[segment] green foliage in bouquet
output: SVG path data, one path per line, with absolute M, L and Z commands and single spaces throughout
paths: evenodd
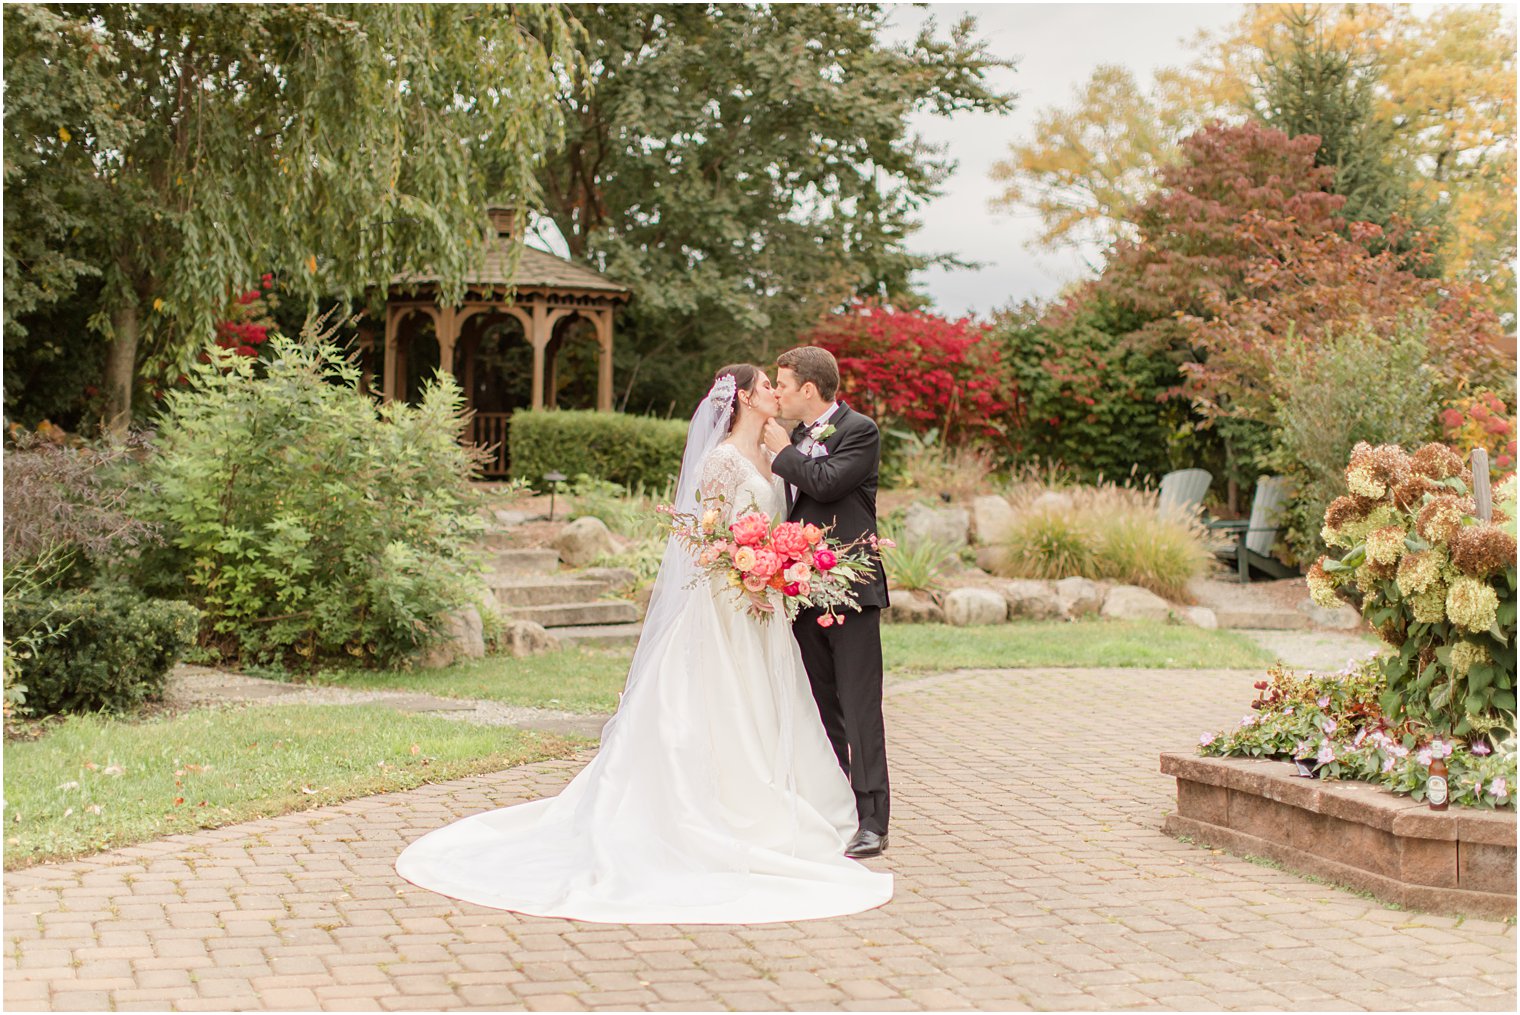
M 157 453 L 149 467 L 153 488 L 141 511 L 162 526 L 168 546 L 161 560 L 145 556 L 145 564 L 206 612 L 202 636 L 226 658 L 313 665 L 322 660 L 394 665 L 439 635 L 441 615 L 479 598 L 474 542 L 482 525 L 469 481 L 479 454 L 460 443 L 462 396 L 447 374 L 427 386 L 418 407 L 395 402 L 380 406 L 358 390 L 358 369 L 311 326 L 299 341 L 277 336 L 262 363 L 211 348 L 208 361 L 193 371 L 190 387 L 168 393 Z
M 1326 545 L 1345 551 L 1339 559 L 1322 556 L 1306 575 L 1312 597 L 1323 606 L 1338 604 L 1337 589 L 1350 582 L 1362 597 L 1362 612 L 1393 651 L 1381 663 L 1386 683 L 1379 704 L 1389 717 L 1457 737 L 1502 728 L 1514 730 L 1516 702 L 1516 591 L 1515 486 L 1512 478 L 1495 492 L 1492 521 L 1477 519 L 1470 473 L 1457 451 L 1434 442 L 1410 455 L 1396 445 L 1356 445 L 1345 473 L 1349 493 L 1330 503 L 1321 535 Z

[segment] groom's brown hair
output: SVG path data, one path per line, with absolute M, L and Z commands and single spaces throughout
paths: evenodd
M 825 349 L 814 346 L 802 346 L 785 351 L 776 358 L 777 367 L 791 370 L 797 377 L 799 386 L 809 382 L 813 383 L 821 399 L 832 402 L 838 391 L 841 380 L 836 358 Z

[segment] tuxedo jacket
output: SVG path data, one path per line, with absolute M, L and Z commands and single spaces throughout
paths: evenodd
M 771 463 L 772 472 L 786 480 L 789 520 L 833 528 L 830 537 L 846 543 L 877 532 L 876 503 L 880 457 L 880 435 L 874 421 L 841 403 L 829 422 L 836 430 L 821 442 L 828 454 L 810 458 L 796 448 L 806 437 L 809 428 L 802 424 L 791 433 L 793 446 L 778 453 Z M 874 580 L 859 582 L 855 587 L 860 606 L 886 608 L 889 604 L 886 576 L 879 555 L 868 549 L 875 566 Z M 796 486 L 795 498 L 790 487 Z

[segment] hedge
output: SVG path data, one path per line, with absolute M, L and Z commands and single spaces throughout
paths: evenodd
M 556 470 L 571 479 L 581 474 L 635 488 L 641 483 L 648 489 L 661 489 L 678 474 L 686 437 L 687 422 L 594 411 L 545 410 L 517 412 L 512 416 L 508 435 L 512 476 L 529 480 L 536 488 L 545 488 L 543 475 Z
M 12 631 L 48 631 L 32 657 L 20 661 L 18 677 L 25 686 L 25 710 L 32 715 L 96 711 L 125 712 L 161 696 L 169 670 L 195 639 L 201 611 L 181 601 L 148 599 L 128 590 L 80 590 L 48 598 L 7 599 L 4 609 L 6 627 Z

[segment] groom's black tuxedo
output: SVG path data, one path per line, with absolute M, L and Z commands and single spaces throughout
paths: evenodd
M 845 614 L 846 623 L 826 628 L 818 626 L 819 610 L 803 610 L 793 625 L 822 723 L 855 792 L 860 828 L 886 835 L 889 815 L 889 792 L 882 701 L 881 609 L 889 605 L 886 577 L 879 557 L 875 557 L 875 576 L 856 586 L 861 611 Z M 788 482 L 789 519 L 832 528 L 831 537 L 847 543 L 876 532 L 876 498 L 880 457 L 880 436 L 874 421 L 841 403 L 828 423 L 836 430 L 821 442 L 828 454 L 809 457 L 796 448 L 807 436 L 807 426 L 799 426 L 792 434 L 793 447 L 783 449 L 772 461 L 772 471 Z

